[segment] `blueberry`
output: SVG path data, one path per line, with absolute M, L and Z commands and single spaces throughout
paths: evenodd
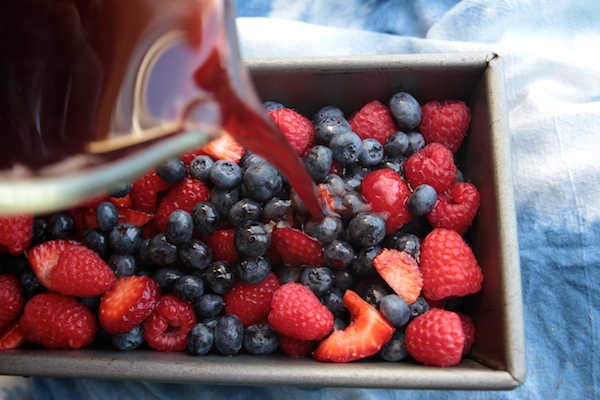
M 346 192 L 345 183 L 342 177 L 334 173 L 329 173 L 326 178 L 320 184 L 333 196 L 341 196 Z
M 322 182 L 328 175 L 332 165 L 333 159 L 332 150 L 328 147 L 324 145 L 316 145 L 309 149 L 304 158 L 304 164 L 309 174 L 315 182 Z
M 309 288 L 318 297 L 323 295 L 332 288 L 334 279 L 333 273 L 328 267 L 305 267 L 301 274 L 300 282 Z
M 350 265 L 354 259 L 355 255 L 354 249 L 350 243 L 341 239 L 337 239 L 323 247 L 323 256 L 327 265 L 332 268 L 340 270 L 344 269 Z
M 228 160 L 217 160 L 214 164 L 210 172 L 210 181 L 216 186 L 222 189 L 231 189 L 238 186 L 242 181 L 242 171 L 238 164 Z
M 157 270 L 154 274 L 152 278 L 157 282 L 160 287 L 162 292 L 168 293 L 173 291 L 174 284 L 185 274 L 180 268 L 169 266 L 171 267 L 164 267 Z
M 122 182 L 117 184 L 110 188 L 107 192 L 109 196 L 116 198 L 122 198 L 127 196 L 131 191 L 132 186 L 131 182 Z
M 155 266 L 155 265 L 151 257 L 148 249 L 151 238 L 147 238 L 143 240 L 138 253 L 138 260 L 140 264 L 141 267 L 151 267 Z
M 240 167 L 245 174 L 246 171 L 250 166 L 264 163 L 268 162 L 262 157 L 255 153 L 254 153 L 247 151 L 242 157 L 239 163 Z
M 214 164 L 214 160 L 210 156 L 206 155 L 199 155 L 194 158 L 191 162 L 189 168 L 189 172 L 191 177 L 197 180 L 202 181 L 206 181 L 209 179 L 211 170 Z
M 377 214 L 370 212 L 363 212 L 358 214 L 350 220 L 348 227 L 348 232 L 353 243 L 354 243 L 362 247 L 374 246 L 380 243 L 384 238 L 386 234 L 386 229 L 385 220 Z
M 188 333 L 187 340 L 188 345 L 187 347 L 191 354 L 200 356 L 208 354 L 212 348 L 214 343 L 214 329 L 205 323 L 200 323 L 195 324 Z
M 409 138 L 406 132 L 398 131 L 389 136 L 384 146 L 384 151 L 387 156 L 394 158 L 407 155 L 409 147 Z
M 118 223 L 119 214 L 117 207 L 113 203 L 106 201 L 100 203 L 97 207 L 96 212 L 96 219 L 97 225 L 100 230 L 105 232 L 109 231 L 115 227 Z
M 330 145 L 333 138 L 343 133 L 352 132 L 348 121 L 343 117 L 332 115 L 320 118 L 318 121 L 315 121 L 315 138 L 317 143 L 331 146 Z
M 236 277 L 243 282 L 250 284 L 257 284 L 263 281 L 267 276 L 271 270 L 271 266 L 268 257 L 258 256 L 260 257 L 251 257 L 245 258 L 236 264 L 235 269 Z
M 239 254 L 251 257 L 257 257 L 266 253 L 271 243 L 271 233 L 263 223 L 255 221 L 249 221 L 236 228 L 234 235 L 234 242 L 235 248 Z
M 232 289 L 236 282 L 236 278 L 233 270 L 227 262 L 221 261 L 215 261 L 208 267 L 203 276 L 205 283 L 213 293 L 222 294 Z
M 241 225 L 245 222 L 250 221 L 259 221 L 262 219 L 262 215 L 263 209 L 261 203 L 249 198 L 243 198 L 233 205 L 230 209 L 228 215 L 228 219 L 231 224 L 235 226 Z
M 355 191 L 351 191 L 343 195 L 341 199 L 342 213 L 344 215 L 354 216 L 362 212 L 369 211 L 370 207 L 366 202 L 362 195 Z
M 191 215 L 187 212 L 178 208 L 170 214 L 167 221 L 167 229 L 166 236 L 170 243 L 177 245 L 190 241 L 193 235 L 194 225 Z
M 143 241 L 143 236 L 140 228 L 135 225 L 128 223 L 124 223 L 118 225 L 112 229 L 109 235 L 108 240 L 109 245 L 113 252 L 120 254 L 133 254 L 139 251 Z
M 221 189 L 216 187 L 211 190 L 210 203 L 213 205 L 219 216 L 220 220 L 227 220 L 229 211 L 233 205 L 239 201 L 240 197 L 239 188 L 225 189 Z
M 417 128 L 421 121 L 422 113 L 421 106 L 417 100 L 410 94 L 405 92 L 398 92 L 392 96 L 388 103 L 390 111 L 392 115 L 400 127 L 409 130 Z
M 205 243 L 198 239 L 193 238 L 189 241 L 179 246 L 179 258 L 185 266 L 195 271 L 203 271 L 209 266 L 212 261 L 212 251 Z
M 343 224 L 341 219 L 336 216 L 326 216 L 324 219 L 318 220 L 312 218 L 305 224 L 305 232 L 309 235 L 315 238 L 322 244 L 327 244 L 341 237 L 343 230 Z
M 358 290 L 358 294 L 367 302 L 373 306 L 373 307 L 378 308 L 378 306 L 383 297 L 392 293 L 388 286 L 378 281 L 373 281 L 368 283 L 367 283 Z
M 244 329 L 241 320 L 236 315 L 228 314 L 220 318 L 214 329 L 214 344 L 218 352 L 224 355 L 233 355 L 238 353 L 242 349 L 244 338 Z
M 354 287 L 354 278 L 352 272 L 347 269 L 345 270 L 338 270 L 334 271 L 334 286 L 344 290 L 350 289 Z
M 420 315 L 421 315 L 430 309 L 430 307 L 428 303 L 425 298 L 421 297 L 418 297 L 416 301 L 413 303 L 409 305 L 410 312 L 411 316 L 411 318 L 414 318 Z
M 381 313 L 392 326 L 398 329 L 406 325 L 411 317 L 411 310 L 405 300 L 396 294 L 390 294 L 383 297 L 379 303 L 379 310 Z
M 173 265 L 177 261 L 177 257 L 178 253 L 176 245 L 172 244 L 167 238 L 166 234 L 158 234 L 152 237 L 148 245 L 149 256 L 156 265 L 163 266 Z
M 194 310 L 198 317 L 205 317 L 216 316 L 220 314 L 224 307 L 224 303 L 223 299 L 220 295 L 212 293 L 206 293 L 199 297 L 193 304 Z
M 263 107 L 264 107 L 266 111 L 271 111 L 285 108 L 285 107 L 282 103 L 275 101 L 268 100 L 263 102 Z
M 329 105 L 321 108 L 313 117 L 313 123 L 316 124 L 324 118 L 329 117 L 334 117 L 338 118 L 345 119 L 343 111 L 339 108 L 335 106 Z
M 282 284 L 290 282 L 296 282 L 296 283 L 300 282 L 301 274 L 304 269 L 299 267 L 294 267 L 292 266 L 280 265 L 277 271 L 277 275 L 281 283 Z
M 82 239 L 82 244 L 97 253 L 100 257 L 104 258 L 108 252 L 108 241 L 105 233 L 100 231 L 99 229 L 88 229 L 84 231 Z
M 181 182 L 187 175 L 187 169 L 185 164 L 183 160 L 179 157 L 175 157 L 167 160 L 163 162 L 156 167 L 156 172 L 158 176 L 168 183 L 172 184 L 176 184 Z
M 220 225 L 221 219 L 216 206 L 214 204 L 207 202 L 200 202 L 195 204 L 192 210 L 192 218 L 195 226 L 200 234 L 208 235 L 214 233 Z
M 118 350 L 125 351 L 135 350 L 141 346 L 144 342 L 143 331 L 142 325 L 138 325 L 130 331 L 126 332 L 115 334 L 111 336 L 111 342 L 114 348 Z
M 420 254 L 420 239 L 416 235 L 409 233 L 403 233 L 395 239 L 392 245 L 393 248 L 401 251 L 405 251 L 414 256 L 418 261 Z
M 401 331 L 396 331 L 393 335 L 391 340 L 382 346 L 378 353 L 379 357 L 385 361 L 396 362 L 401 361 L 407 359 L 409 355 L 407 350 L 405 337 L 405 333 Z
M 457 169 L 456 178 L 455 182 L 465 182 L 465 179 L 463 174 L 462 171 L 461 171 Z
M 334 320 L 334 325 L 333 330 L 335 331 L 339 330 L 342 331 L 346 329 L 348 325 L 343 319 L 335 317 Z
M 332 151 L 333 159 L 343 165 L 351 164 L 359 159 L 362 151 L 362 140 L 358 135 L 350 130 L 345 131 L 340 133 L 331 138 L 329 145 Z
M 108 260 L 108 264 L 115 272 L 115 276 L 120 277 L 127 276 L 131 276 L 135 274 L 136 268 L 136 259 L 134 255 L 128 254 L 111 254 Z
M 204 283 L 200 277 L 195 275 L 183 275 L 174 283 L 173 288 L 173 292 L 180 298 L 185 301 L 192 303 L 200 298 L 204 293 Z
M 409 145 L 406 154 L 407 156 L 425 147 L 425 140 L 423 136 L 420 132 L 414 131 L 412 131 L 407 134 L 408 136 Z
M 243 177 L 243 182 L 247 194 L 259 202 L 263 202 L 277 196 L 282 189 L 283 181 L 281 174 L 274 166 L 266 162 L 251 164 L 246 170 Z
M 30 242 L 30 247 L 37 245 L 49 240 L 48 232 L 47 229 L 48 225 L 48 221 L 44 218 L 36 217 L 33 222 L 33 236 Z
M 435 189 L 431 186 L 427 184 L 421 184 L 415 188 L 409 197 L 407 201 L 407 208 L 413 215 L 418 216 L 424 215 L 433 209 L 437 199 L 437 193 Z
M 362 141 L 362 149 L 360 155 L 358 159 L 359 163 L 364 166 L 375 166 L 379 164 L 383 160 L 384 154 L 384 149 L 380 142 L 376 140 L 371 138 L 367 138 Z
M 266 355 L 273 354 L 278 349 L 279 343 L 279 337 L 273 328 L 267 325 L 259 324 L 254 324 L 245 328 L 243 336 L 243 348 L 249 353 L 255 355 Z
M 285 218 L 292 205 L 291 200 L 287 199 L 283 199 L 276 197 L 266 202 L 263 208 L 263 219 L 266 221 L 275 221 Z
M 348 312 L 347 308 L 343 305 L 344 290 L 338 287 L 334 286 L 332 288 L 320 297 L 321 302 L 330 310 L 335 317 L 344 319 L 348 316 Z
M 56 213 L 49 217 L 48 222 L 48 229 L 50 236 L 54 239 L 65 239 L 71 236 L 75 233 L 75 226 L 73 218 L 69 214 L 65 212 Z
M 386 168 L 390 169 L 395 172 L 401 176 L 404 176 L 404 164 L 407 158 L 403 156 L 399 156 L 393 158 L 389 157 L 385 157 L 379 165 L 378 169 Z
M 80 298 L 80 302 L 88 308 L 95 314 L 98 314 L 98 312 L 100 305 L 101 300 L 101 296 L 94 296 L 92 297 L 86 297 Z
M 35 273 L 31 270 L 27 270 L 20 275 L 20 281 L 23 294 L 24 298 L 28 300 L 35 296 L 35 295 L 46 291 L 46 289 L 39 281 Z
M 372 276 L 376 274 L 376 271 L 371 261 L 381 252 L 382 248 L 379 246 L 373 246 L 371 247 L 364 248 L 358 251 L 355 259 L 350 266 L 350 269 L 354 275 L 358 278 L 367 278 Z

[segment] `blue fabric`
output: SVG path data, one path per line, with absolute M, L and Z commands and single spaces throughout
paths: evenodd
M 600 147 L 597 143 L 600 114 L 600 3 L 595 0 L 516 0 L 508 2 L 433 0 L 239 0 L 237 4 L 240 42 L 244 57 L 495 51 L 504 61 L 521 258 L 528 373 L 525 384 L 511 392 L 447 392 L 278 387 L 233 387 L 33 378 L 21 381 L 8 380 L 0 392 L 6 399 L 49 398 L 156 399 L 170 398 L 291 399 L 427 399 L 431 398 L 534 399 L 560 398 L 587 399 L 600 397 L 599 319 L 600 301 L 600 206 L 599 197 Z

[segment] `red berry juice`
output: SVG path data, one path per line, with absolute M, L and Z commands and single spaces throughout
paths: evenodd
M 261 155 L 277 167 L 288 179 L 313 216 L 321 218 L 326 210 L 318 195 L 318 190 L 290 145 L 265 113 L 239 57 L 231 1 L 209 0 L 1 0 L 0 8 L 0 176 L 10 175 L 10 171 L 19 168 L 31 176 L 44 175 L 43 171 L 72 159 L 77 159 L 77 168 L 96 167 L 139 151 L 183 130 L 198 128 L 214 133 L 224 128 L 246 148 Z

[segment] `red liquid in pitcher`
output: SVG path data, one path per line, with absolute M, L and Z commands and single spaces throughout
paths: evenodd
M 263 156 L 286 176 L 312 215 L 320 219 L 327 209 L 319 200 L 318 190 L 290 145 L 266 115 L 245 71 L 240 68 L 233 18 L 225 2 L 213 0 L 3 0 L 0 4 L 0 169 L 3 175 L 19 166 L 34 174 L 72 158 L 80 158 L 79 168 L 95 167 L 144 149 L 148 145 L 195 125 L 202 127 L 221 125 L 246 148 Z

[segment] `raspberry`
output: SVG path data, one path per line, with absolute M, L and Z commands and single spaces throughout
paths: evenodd
M 155 217 L 155 222 L 158 229 L 162 232 L 166 232 L 167 228 L 167 222 L 169 217 L 172 212 L 179 209 L 191 214 L 196 203 L 208 201 L 210 194 L 210 190 L 206 183 L 187 177 L 183 181 L 169 189 L 161 201 L 156 210 Z
M 443 228 L 452 229 L 463 235 L 470 226 L 478 210 L 480 201 L 480 194 L 475 185 L 465 182 L 456 182 L 446 191 L 438 196 L 438 198 L 433 208 L 426 216 L 431 225 L 435 228 Z
M 311 148 L 315 141 L 315 134 L 314 127 L 309 119 L 289 108 L 283 108 L 274 110 L 268 112 L 269 117 L 273 120 L 290 143 L 298 155 L 302 155 L 307 152 L 309 148 Z
M 98 328 L 97 320 L 89 309 L 72 297 L 57 293 L 45 292 L 35 296 L 25 304 L 24 312 L 19 321 L 19 325 L 28 341 L 34 343 L 39 344 L 49 349 L 79 349 L 91 344 Z
M 364 177 L 361 187 L 361 193 L 374 212 L 384 218 L 386 225 L 386 233 L 391 234 L 412 220 L 412 215 L 407 207 L 407 200 L 410 195 L 410 191 L 407 185 L 397 173 L 389 169 L 385 168 L 370 172 Z
M 15 321 L 3 330 L 0 330 L 0 351 L 14 349 L 18 348 L 26 342 L 25 336 L 17 321 Z
M 21 291 L 21 286 L 19 278 L 15 275 L 11 274 L 0 275 L 0 333 L 19 317 L 23 309 L 25 301 Z
M 422 106 L 422 117 L 419 129 L 427 143 L 431 143 L 436 142 L 444 145 L 453 152 L 456 152 L 466 135 L 471 119 L 470 109 L 464 102 L 450 100 L 441 102 L 435 101 L 431 101 Z
M 307 287 L 299 283 L 290 282 L 281 286 L 274 294 L 272 300 L 272 309 L 268 316 L 269 321 L 275 330 L 280 333 L 301 340 L 321 340 L 332 331 L 334 324 L 334 317 L 327 307 L 323 305 L 312 291 Z
M 420 266 L 423 279 L 423 297 L 434 301 L 453 297 L 459 297 L 479 292 L 483 278 L 481 270 L 471 248 L 457 232 L 443 228 L 435 228 L 426 236 L 421 245 Z
M 23 214 L 22 215 L 0 216 L 0 252 L 3 245 L 11 255 L 17 255 L 28 249 L 31 240 L 33 236 L 33 215 Z
M 183 351 L 187 346 L 187 335 L 197 321 L 195 313 L 191 304 L 182 300 L 176 296 L 171 294 L 167 294 L 162 296 L 159 303 L 149 317 L 145 319 L 143 324 L 144 338 L 150 347 L 160 351 Z
M 294 338 L 286 335 L 280 334 L 279 337 L 279 346 L 282 352 L 288 356 L 293 357 L 302 357 L 310 355 L 316 346 L 316 342 L 308 340 L 303 340 Z
M 445 192 L 456 180 L 457 169 L 454 160 L 452 152 L 442 144 L 436 143 L 432 143 L 427 145 L 422 149 L 411 155 L 406 161 L 404 165 L 405 176 L 408 182 L 413 189 L 423 184 L 427 184 L 435 188 L 438 194 Z
M 386 140 L 398 129 L 388 107 L 375 100 L 364 105 L 349 121 L 352 130 L 362 139 L 372 138 L 385 145 Z
M 465 338 L 465 342 L 463 352 L 463 354 L 468 354 L 471 350 L 471 348 L 474 342 L 475 336 L 475 327 L 472 320 L 468 315 L 461 313 L 457 313 L 461 320 L 463 331 Z
M 157 175 L 155 168 L 137 179 L 133 181 L 130 196 L 133 206 L 142 211 L 149 213 L 154 212 L 157 204 L 159 194 L 172 186 Z
M 423 364 L 443 367 L 447 367 L 455 365 L 459 363 L 462 357 L 465 340 L 461 321 L 457 313 L 439 309 L 431 309 L 410 322 L 406 330 L 406 344 L 408 352 L 414 359 Z
M 271 308 L 271 301 L 274 293 L 280 286 L 279 280 L 275 274 L 271 272 L 261 283 L 253 285 L 240 281 L 236 282 L 235 286 L 229 291 L 223 294 L 224 308 L 226 314 L 232 314 L 238 316 L 245 327 L 259 322 L 263 319 L 267 317 Z
M 224 261 L 232 266 L 237 263 L 239 256 L 235 248 L 234 238 L 236 229 L 234 228 L 230 228 L 228 229 L 221 229 L 209 235 L 202 235 L 201 239 L 210 249 L 212 253 L 212 261 Z

